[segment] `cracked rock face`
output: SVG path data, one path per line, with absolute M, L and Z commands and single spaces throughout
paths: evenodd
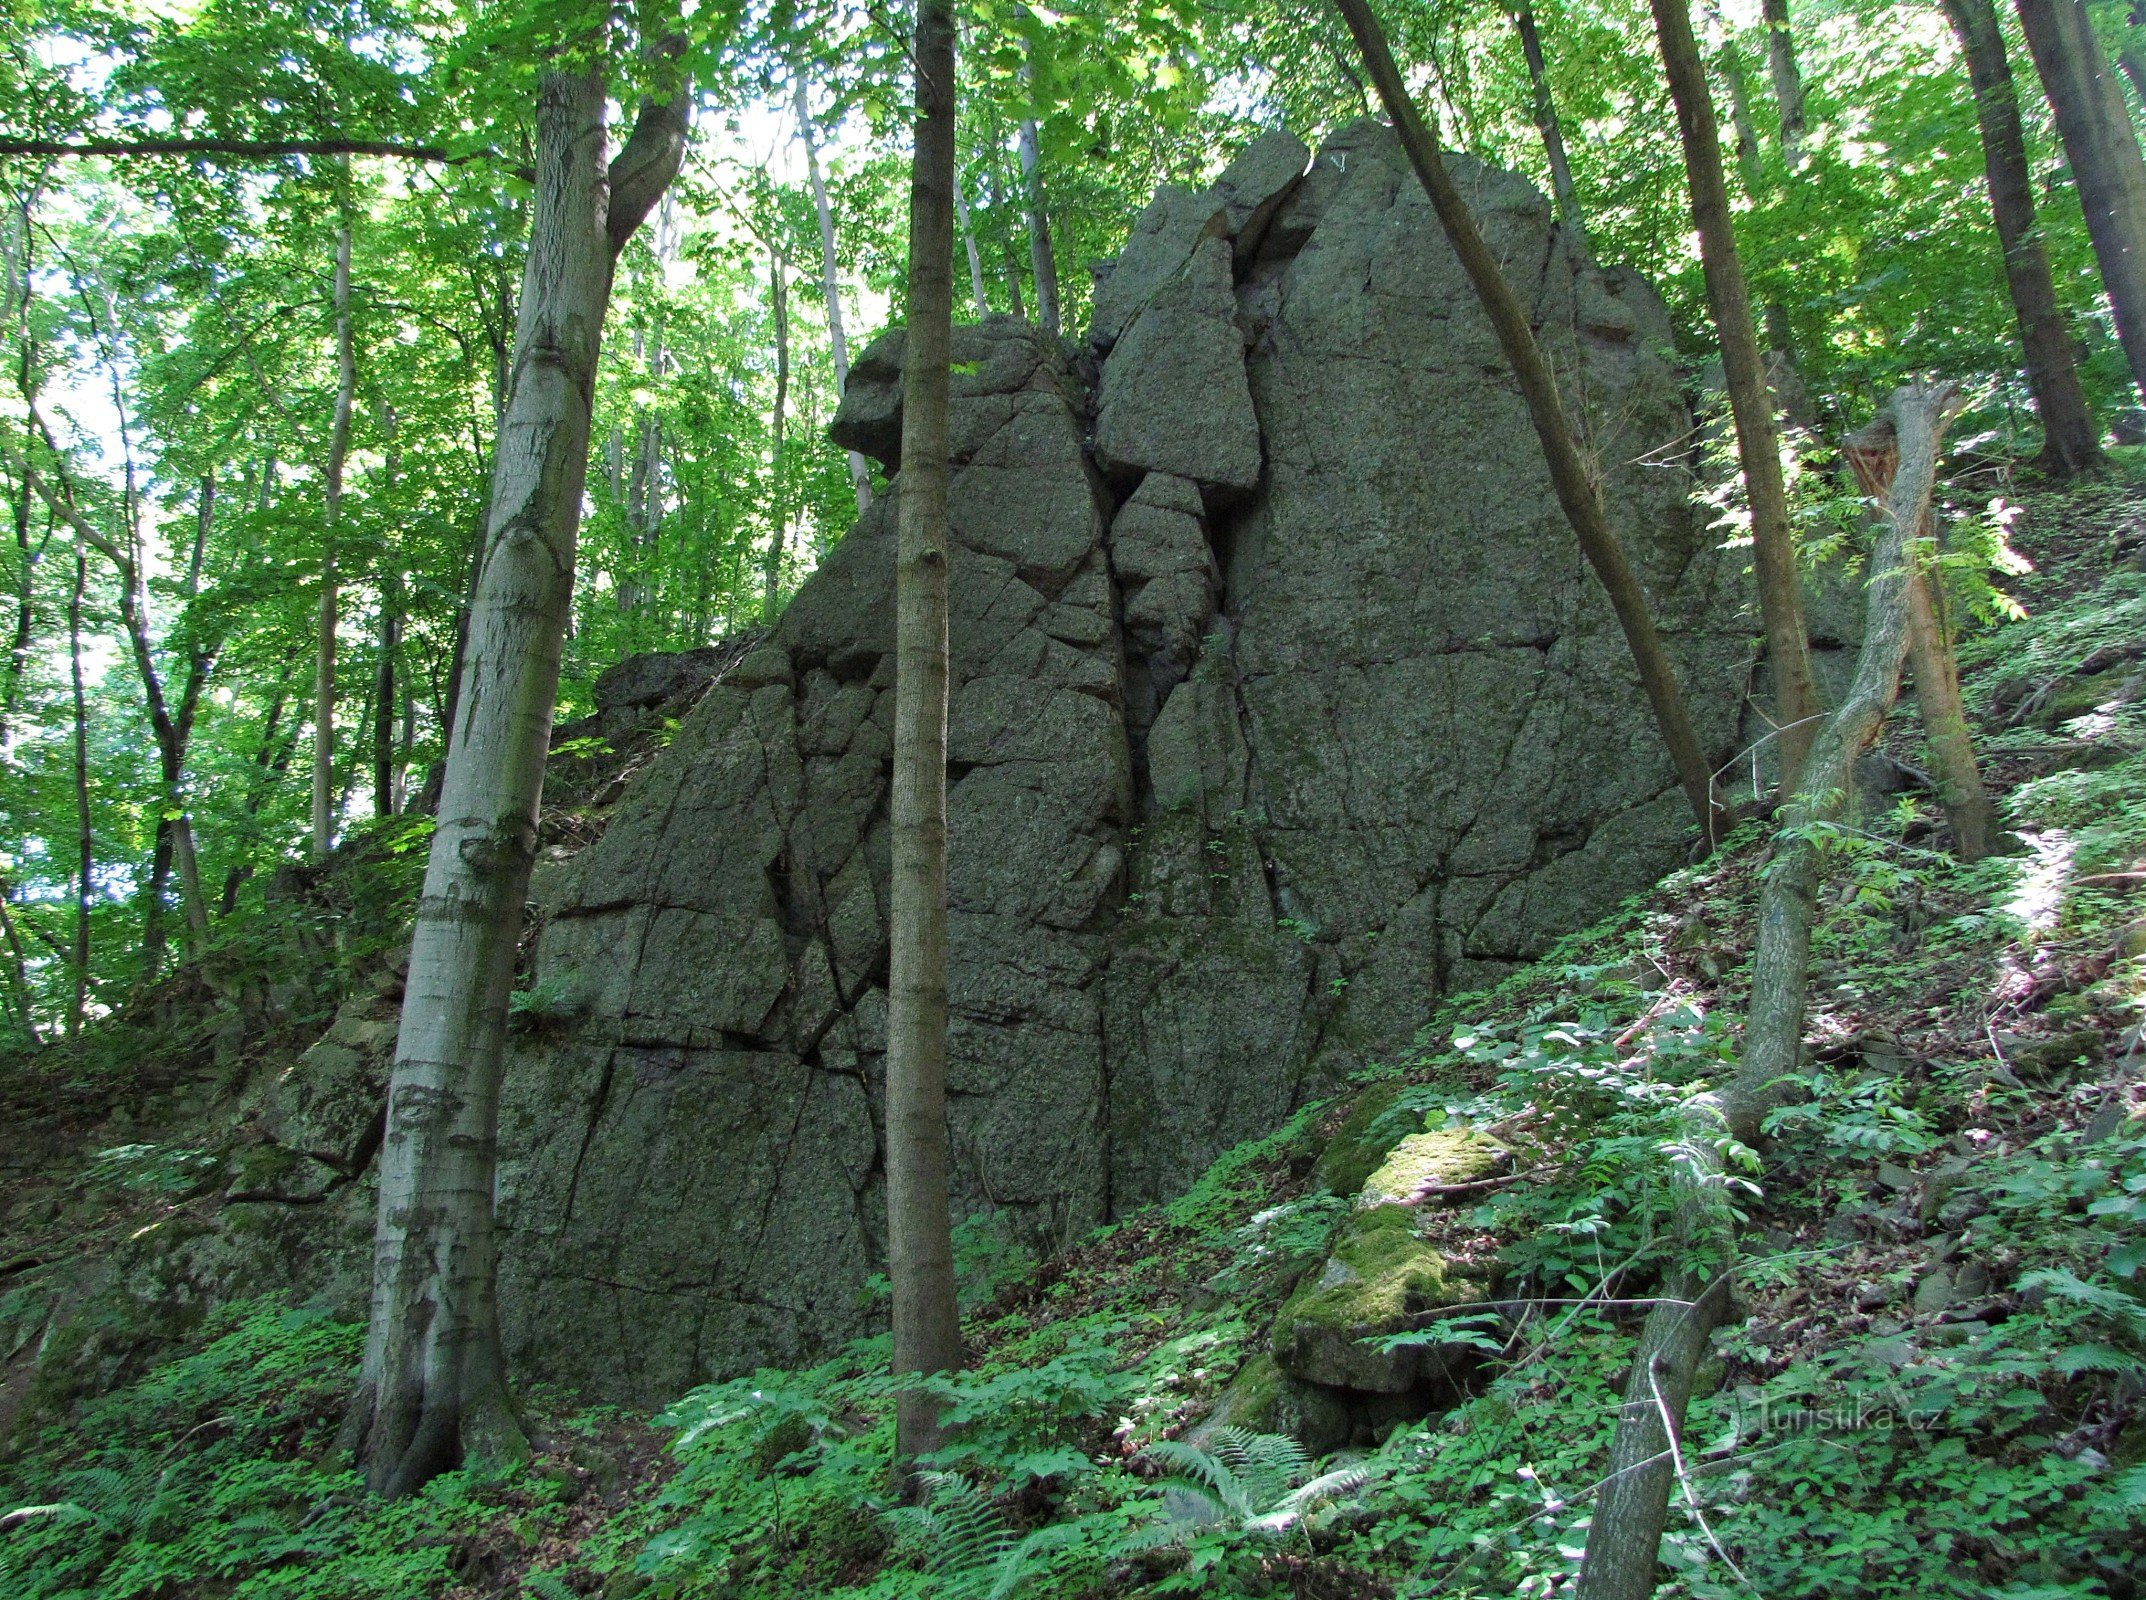
M 1048 1242 L 1184 1188 L 1220 1150 L 1262 1132 L 1353 1068 L 1404 1053 L 1440 995 L 1486 983 L 1679 862 L 1688 823 L 1615 622 L 1577 554 L 1497 344 L 1388 130 L 1367 122 L 1341 130 L 1310 164 L 1286 134 L 1259 140 L 1207 192 L 1158 195 L 1098 296 L 1092 393 L 1066 350 L 1013 318 L 956 331 L 949 785 L 952 936 L 951 1131 L 959 1209 L 1009 1209 Z M 538 967 L 575 996 L 574 1020 L 516 1045 L 502 1118 L 503 1315 L 517 1368 L 597 1394 L 653 1400 L 714 1374 L 798 1361 L 875 1325 L 863 1282 L 880 1268 L 893 520 L 883 498 L 800 591 L 771 636 L 711 688 L 597 842 L 550 880 Z M 1639 279 L 1583 268 L 1523 180 L 1454 157 L 1458 177 L 1584 418 L 1614 518 L 1653 597 L 1705 739 L 1728 754 L 1750 671 L 1738 568 L 1686 509 L 1688 413 L 1666 363 L 1667 318 Z M 899 437 L 900 334 L 861 354 L 834 435 L 891 463 Z

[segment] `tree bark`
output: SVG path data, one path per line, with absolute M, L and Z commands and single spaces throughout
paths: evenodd
M 1774 682 L 1782 793 L 1792 793 L 1814 733 L 1818 711 L 1771 394 L 1734 235 L 1715 113 L 1685 0 L 1649 0 L 1678 120 L 1709 301 L 1717 330 L 1749 507 L 1759 601 Z
M 1026 203 L 1032 275 L 1039 327 L 1055 338 L 1061 334 L 1062 324 L 1058 276 L 1050 229 L 1037 126 L 1033 119 L 1025 118 L 1019 123 L 1018 148 Z
M 1531 81 L 1533 119 L 1543 143 L 1559 219 L 1571 233 L 1583 260 L 1593 265 L 1593 249 L 1569 163 L 1560 120 L 1548 76 L 1531 0 L 1520 0 L 1512 12 Z
M 973 306 L 978 320 L 990 315 L 981 258 L 971 221 L 971 214 L 958 172 L 953 189 L 958 227 L 965 250 L 969 272 Z
M 605 84 L 599 72 L 550 69 L 539 80 L 536 200 L 516 330 L 512 381 L 494 456 L 483 565 L 471 617 L 463 691 L 415 925 L 381 1161 L 371 1314 L 359 1388 L 346 1429 L 376 1492 L 405 1494 L 458 1461 L 512 1459 L 526 1448 L 509 1400 L 498 1328 L 493 1207 L 498 1103 L 509 992 L 536 836 L 537 816 L 571 589 L 601 333 L 617 253 L 677 174 L 686 135 L 684 88 L 643 104 L 633 136 L 606 169 Z M 669 71 L 683 42 L 669 40 L 656 54 Z
M 1896 698 L 1908 644 L 1914 536 L 1927 517 L 1942 429 L 1959 404 L 1956 390 L 1943 384 L 1897 390 L 1885 417 L 1847 443 L 1851 460 L 1897 449 L 1898 477 L 1886 472 L 1885 525 L 1870 568 L 1865 635 L 1855 677 L 1843 703 L 1826 719 L 1804 770 L 1804 783 L 1789 804 L 1761 896 L 1758 943 L 1742 1058 L 1728 1085 L 1687 1105 L 1677 1215 L 1679 1261 L 1642 1332 L 1611 1452 L 1610 1470 L 1595 1505 L 1576 1592 L 1577 1600 L 1645 1600 L 1654 1593 L 1661 1535 L 1678 1466 L 1675 1444 L 1708 1336 L 1727 1311 L 1733 1220 L 1722 1200 L 1718 1151 L 1727 1139 L 1756 1143 L 1778 1080 L 1800 1066 L 1811 932 L 1819 875 L 1818 830 L 1841 814 L 1859 756 L 1874 741 Z
M 82 625 L 87 571 L 85 546 L 78 540 L 67 612 L 73 721 L 72 738 L 72 786 L 76 820 L 74 935 L 70 954 L 71 994 L 65 1034 L 71 1043 L 78 1043 L 84 1026 L 90 985 L 92 883 L 94 870 L 94 837 L 90 803 L 87 713 L 82 643 Z
M 1931 516 L 1927 513 L 1908 551 L 1910 570 L 1906 587 L 1908 654 L 1917 705 L 1942 806 L 1953 836 L 1954 853 L 1965 862 L 1983 859 L 1992 852 L 1996 815 L 1979 771 L 1959 681 L 1957 663 L 1945 621 L 1939 575 L 1926 556 L 1935 543 Z M 1881 505 L 1892 486 L 1898 463 L 1890 442 L 1882 436 L 1857 436 L 1846 453 L 1867 496 Z
M 397 658 L 401 643 L 403 584 L 396 553 L 391 549 L 383 552 L 379 600 L 378 660 L 375 675 L 375 702 L 373 750 L 373 807 L 376 820 L 393 816 L 399 807 L 400 769 L 393 733 L 393 718 L 398 682 Z M 398 417 L 393 405 L 380 406 L 380 424 L 385 450 L 380 482 L 384 494 L 392 497 L 399 471 Z
M 790 359 L 786 264 L 771 247 L 769 254 L 771 296 L 776 348 L 776 382 L 771 427 L 770 498 L 773 526 L 763 568 L 763 621 L 772 621 L 776 613 L 787 540 L 786 476 L 787 410 L 790 376 Z
M 948 947 L 946 841 L 949 421 L 955 111 L 955 34 L 950 0 L 919 0 L 914 46 L 917 109 L 910 210 L 902 454 L 897 529 L 896 688 L 891 816 L 890 969 L 886 1107 L 888 1237 L 895 1377 L 955 1370 L 964 1362 L 952 1264 L 946 1101 Z M 939 1445 L 939 1404 L 916 1388 L 905 1388 L 898 1401 L 897 1458 L 904 1466 Z
M 1607 518 L 1597 484 L 1576 443 L 1554 378 L 1534 338 L 1528 314 L 1487 248 L 1439 153 L 1435 138 L 1405 88 L 1381 27 L 1365 0 L 1335 0 L 1363 55 L 1367 70 L 1512 366 L 1536 431 L 1560 505 L 1619 620 L 1684 793 L 1709 845 L 1719 838 L 1721 819 L 1709 769 L 1642 589 Z
M 356 389 L 356 367 L 350 308 L 351 232 L 347 225 L 337 231 L 334 271 L 335 334 L 339 380 L 324 476 L 325 527 L 316 644 L 310 846 L 314 861 L 325 860 L 333 845 L 334 817 L 336 658 L 338 602 L 337 558 L 345 475 Z
M 849 364 L 840 294 L 835 230 L 809 108 L 805 81 L 800 74 L 796 86 L 796 108 L 818 223 L 821 251 L 822 290 L 829 329 L 837 399 L 846 391 Z M 872 503 L 868 469 L 860 453 L 848 451 L 847 462 L 858 512 L 862 514 Z
M 1026 313 L 1021 274 L 1014 241 L 1010 227 L 1000 237 L 1011 315 L 1025 319 Z M 1004 185 L 997 165 L 997 149 L 994 145 L 994 156 L 989 169 L 992 209 L 995 216 L 1005 217 L 1008 210 Z
M 2008 287 L 2020 332 L 2027 382 L 2045 433 L 2038 464 L 2052 476 L 2069 478 L 2100 469 L 2103 461 L 2098 429 L 2085 394 L 2037 225 L 2030 168 L 2013 80 L 1993 0 L 1941 0 L 1965 57 L 1975 100 L 1985 161 L 1986 180 Z
M 1766 32 L 1768 70 L 1779 114 L 1780 140 L 1784 163 L 1791 172 L 1799 170 L 1804 162 L 1805 111 L 1803 87 L 1795 52 L 1787 0 L 1762 0 L 1762 14 Z
M 2146 165 L 2116 82 L 2091 28 L 2082 0 L 2015 0 L 2024 31 L 2069 162 L 2120 341 L 2136 386 L 2146 396 Z
M 156 747 L 169 833 L 158 842 L 179 871 L 183 895 L 190 898 L 185 914 L 190 933 L 206 935 L 207 921 L 184 790 L 184 763 L 196 714 L 216 652 L 215 640 L 189 637 L 186 674 L 176 711 L 168 700 L 153 650 L 140 565 L 131 549 L 108 537 L 77 508 L 64 461 L 34 401 L 27 406 L 30 430 L 51 451 L 62 477 L 57 491 L 30 463 L 27 455 L 6 450 L 8 464 L 74 534 L 78 547 L 95 549 L 111 563 L 117 576 L 120 617 L 143 691 Z M 214 502 L 213 479 L 205 480 L 193 554 L 186 579 L 188 600 L 198 591 L 201 557 Z M 150 943 L 149 918 L 145 917 L 145 945 Z M 153 884 L 152 908 L 162 890 Z
M 1752 117 L 1747 73 L 1735 36 L 1721 12 L 1717 0 L 1707 0 L 1706 8 L 1711 27 L 1720 40 L 1717 63 L 1729 95 L 1739 175 L 1748 196 L 1758 196 L 1764 183 L 1763 155 L 1755 123 Z

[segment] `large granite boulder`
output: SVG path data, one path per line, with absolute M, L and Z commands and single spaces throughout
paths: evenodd
M 1510 370 L 1389 130 L 1369 121 L 1340 130 L 1312 163 L 1286 134 L 1259 141 L 1211 189 L 1158 195 L 1099 294 L 1087 356 L 1004 317 L 958 333 L 952 418 L 951 1121 L 957 1207 L 1004 1210 L 1046 1243 L 1181 1189 L 1213 1158 L 1365 1064 L 1403 1054 L 1440 995 L 1489 982 L 1683 860 L 1689 824 L 1620 635 L 1562 520 Z M 517 1044 L 502 1113 L 503 1312 L 516 1369 L 609 1395 L 661 1398 L 712 1374 L 799 1360 L 876 1325 L 864 1282 L 880 1268 L 893 532 L 888 497 L 830 554 L 767 639 L 712 686 L 594 844 L 548 879 L 538 963 L 569 1018 Z M 1669 364 L 1663 309 L 1636 276 L 1588 268 L 1524 181 L 1455 157 L 1456 174 L 1562 376 L 1709 746 L 1731 752 L 1752 657 L 1739 570 L 1687 508 L 1690 417 Z M 833 434 L 897 467 L 902 341 L 897 331 L 861 353 Z

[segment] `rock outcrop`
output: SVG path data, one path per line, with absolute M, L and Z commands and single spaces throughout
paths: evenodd
M 1074 351 L 1009 318 L 956 332 L 952 439 L 952 1130 L 958 1206 L 1007 1209 L 1052 1240 L 1183 1188 L 1220 1149 L 1266 1130 L 1353 1068 L 1404 1053 L 1440 995 L 1486 983 L 1680 861 L 1688 823 L 1619 634 L 1564 525 L 1504 358 L 1388 129 L 1364 122 L 1340 131 L 1312 162 L 1287 134 L 1259 140 L 1208 191 L 1160 193 L 1098 291 L 1091 344 Z M 592 845 L 548 879 L 539 978 L 574 997 L 570 1018 L 516 1048 L 503 1129 L 504 1310 L 515 1368 L 613 1396 L 664 1397 L 711 1373 L 799 1360 L 874 1323 L 863 1284 L 879 1267 L 893 535 L 884 498 L 800 591 L 773 633 L 710 688 Z M 1667 318 L 1642 281 L 1585 266 L 1523 180 L 1455 158 L 1457 176 L 1563 375 L 1709 745 L 1731 752 L 1751 666 L 1738 569 L 1687 510 L 1689 414 L 1666 361 Z M 838 441 L 898 466 L 900 333 L 862 353 L 834 430 Z

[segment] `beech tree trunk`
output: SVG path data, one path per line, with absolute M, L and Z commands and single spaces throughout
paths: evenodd
M 686 135 L 684 88 L 643 104 L 632 139 L 606 168 L 605 84 L 600 72 L 549 69 L 539 81 L 534 209 L 515 339 L 511 385 L 494 455 L 483 564 L 472 609 L 463 688 L 415 925 L 380 1167 L 371 1312 L 364 1362 L 345 1437 L 358 1449 L 373 1490 L 405 1494 L 459 1461 L 512 1459 L 526 1448 L 509 1400 L 498 1329 L 493 1208 L 498 1102 L 509 992 L 535 844 L 538 809 L 571 590 L 601 334 L 617 254 L 677 173 Z M 683 41 L 669 41 L 656 55 L 670 71 Z
M 1762 15 L 1766 33 L 1768 67 L 1779 115 L 1781 149 L 1785 165 L 1793 172 L 1801 168 L 1804 158 L 1803 142 L 1806 128 L 1803 87 L 1795 52 L 1787 0 L 1762 0 Z
M 2082 0 L 2016 0 L 2018 13 L 2071 169 L 2120 341 L 2136 386 L 2146 396 L 2146 165 L 2112 71 L 2094 35 Z
M 971 216 L 964 189 L 957 172 L 953 189 L 958 227 L 967 257 L 973 306 L 978 320 L 989 314 L 981 256 L 972 226 Z
M 1678 1437 L 1707 1338 L 1726 1312 L 1734 1242 L 1714 1154 L 1726 1137 L 1753 1144 L 1776 1094 L 1775 1082 L 1800 1066 L 1811 935 L 1819 880 L 1819 826 L 1837 819 L 1846 803 L 1856 761 L 1874 741 L 1894 703 L 1908 649 L 1915 535 L 1928 514 L 1942 429 L 1959 404 L 1951 385 L 1905 387 L 1894 394 L 1887 414 L 1847 443 L 1860 475 L 1874 453 L 1899 467 L 1885 472 L 1885 524 L 1871 561 L 1865 634 L 1854 680 L 1842 704 L 1826 719 L 1805 766 L 1804 784 L 1789 803 L 1762 890 L 1751 999 L 1740 1062 L 1729 1083 L 1686 1107 L 1686 1164 L 1680 1168 L 1677 1228 L 1680 1261 L 1646 1323 L 1627 1385 L 1606 1479 L 1597 1497 L 1576 1592 L 1578 1600 L 1645 1600 L 1654 1593 L 1660 1541 L 1679 1464 Z
M 2045 433 L 2038 464 L 2053 477 L 2071 477 L 2096 470 L 2103 464 L 2098 428 L 2085 395 L 2036 221 L 2032 182 L 2013 78 L 1992 0 L 1941 0 L 1966 60 L 1976 104 L 1988 189 L 2007 282 L 2021 336 L 2025 376 Z
M 1042 171 L 1037 124 L 1025 117 L 1018 127 L 1018 147 L 1027 211 L 1032 276 L 1039 325 L 1054 338 L 1060 336 L 1062 325 L 1059 285 Z
M 136 560 L 131 536 L 125 545 L 109 537 L 78 510 L 65 464 L 34 401 L 28 404 L 29 430 L 51 450 L 61 480 L 57 490 L 30 463 L 27 455 L 7 450 L 8 465 L 73 533 L 78 549 L 94 549 L 114 566 L 120 617 L 142 688 L 158 756 L 166 826 L 159 830 L 158 848 L 165 874 L 175 865 L 179 875 L 187 925 L 197 954 L 209 928 L 184 788 L 184 767 L 192 729 L 218 645 L 214 637 L 194 637 L 187 646 L 187 671 L 176 710 L 171 706 L 153 651 L 140 563 Z M 214 481 L 205 478 L 197 511 L 195 542 L 184 581 L 188 600 L 198 591 L 205 543 L 215 500 Z M 158 935 L 154 924 L 164 883 L 152 882 L 151 913 L 145 917 L 145 946 L 153 946 Z
M 321 586 L 318 608 L 314 705 L 314 743 L 311 794 L 311 854 L 316 861 L 325 859 L 333 846 L 335 741 L 334 730 L 338 596 L 337 563 L 344 481 L 356 390 L 356 368 L 350 310 L 351 232 L 347 225 L 337 231 L 334 273 L 335 332 L 339 379 L 324 478 L 325 526 Z
M 94 863 L 94 837 L 90 803 L 87 715 L 82 643 L 82 623 L 86 585 L 86 547 L 78 541 L 67 613 L 73 722 L 72 737 L 72 786 L 76 817 L 76 836 L 74 928 L 70 957 L 72 984 L 65 1034 L 71 1043 L 79 1042 L 86 1016 L 90 983 L 91 927 Z
M 1571 233 L 1584 260 L 1593 264 L 1593 250 L 1568 160 L 1562 129 L 1548 76 L 1531 0 L 1520 0 L 1512 12 L 1531 81 L 1533 119 L 1543 143 L 1559 219 Z
M 403 585 L 394 551 L 384 552 L 380 582 L 378 656 L 375 675 L 375 701 L 373 723 L 373 807 L 376 818 L 392 817 L 399 808 L 400 768 L 394 734 L 394 713 L 398 683 L 398 656 L 401 640 Z M 382 490 L 391 495 L 399 472 L 400 456 L 396 441 L 398 420 L 393 406 L 382 405 L 380 423 L 386 449 L 381 475 Z
M 817 219 L 821 249 L 822 290 L 829 329 L 837 400 L 846 390 L 849 364 L 840 294 L 835 228 L 820 162 L 805 82 L 801 74 L 796 83 L 796 108 Z M 846 459 L 859 514 L 872 504 L 868 470 L 861 454 L 850 450 Z
M 1563 511 L 1617 615 L 1684 793 L 1709 845 L 1720 838 L 1721 817 L 1709 769 L 1642 589 L 1607 518 L 1596 481 L 1578 447 L 1553 376 L 1535 340 L 1528 314 L 1485 244 L 1441 157 L 1435 138 L 1406 89 L 1383 32 L 1366 0 L 1335 0 L 1355 39 L 1370 77 L 1515 372 Z
M 952 1261 L 947 1129 L 948 929 L 946 847 L 946 768 L 949 659 L 948 604 L 949 382 L 955 129 L 955 33 L 950 0 L 919 0 L 914 43 L 917 111 L 910 208 L 896 598 L 896 696 L 891 804 L 890 978 L 885 1122 L 889 1268 L 892 1291 L 893 1369 L 897 1377 L 955 1370 L 964 1363 Z M 905 1466 L 940 1443 L 939 1405 L 919 1389 L 906 1388 L 898 1399 L 897 1458 Z
M 1022 279 L 1013 235 L 1010 226 L 1000 236 L 1011 314 L 1017 318 L 1026 318 L 1026 312 Z M 992 208 L 994 216 L 1005 217 L 1008 212 L 1005 187 L 998 169 L 995 145 L 994 156 L 989 170 Z
M 1747 195 L 1757 196 L 1764 182 L 1763 156 L 1756 125 L 1751 112 L 1748 79 L 1743 60 L 1734 35 L 1715 0 L 1707 0 L 1706 10 L 1711 28 L 1720 41 L 1717 53 L 1717 64 L 1728 92 L 1739 174 Z
M 773 249 L 769 253 L 771 294 L 777 361 L 776 383 L 771 426 L 770 492 L 772 531 L 763 569 L 763 620 L 771 620 L 775 616 L 787 539 L 787 508 L 785 488 L 785 464 L 790 363 L 786 266 Z
M 1815 730 L 1818 711 L 1771 394 L 1736 243 L 1722 163 L 1716 117 L 1685 0 L 1649 0 L 1679 125 L 1710 307 L 1717 329 L 1750 515 L 1758 593 L 1774 686 L 1782 794 L 1793 793 Z

